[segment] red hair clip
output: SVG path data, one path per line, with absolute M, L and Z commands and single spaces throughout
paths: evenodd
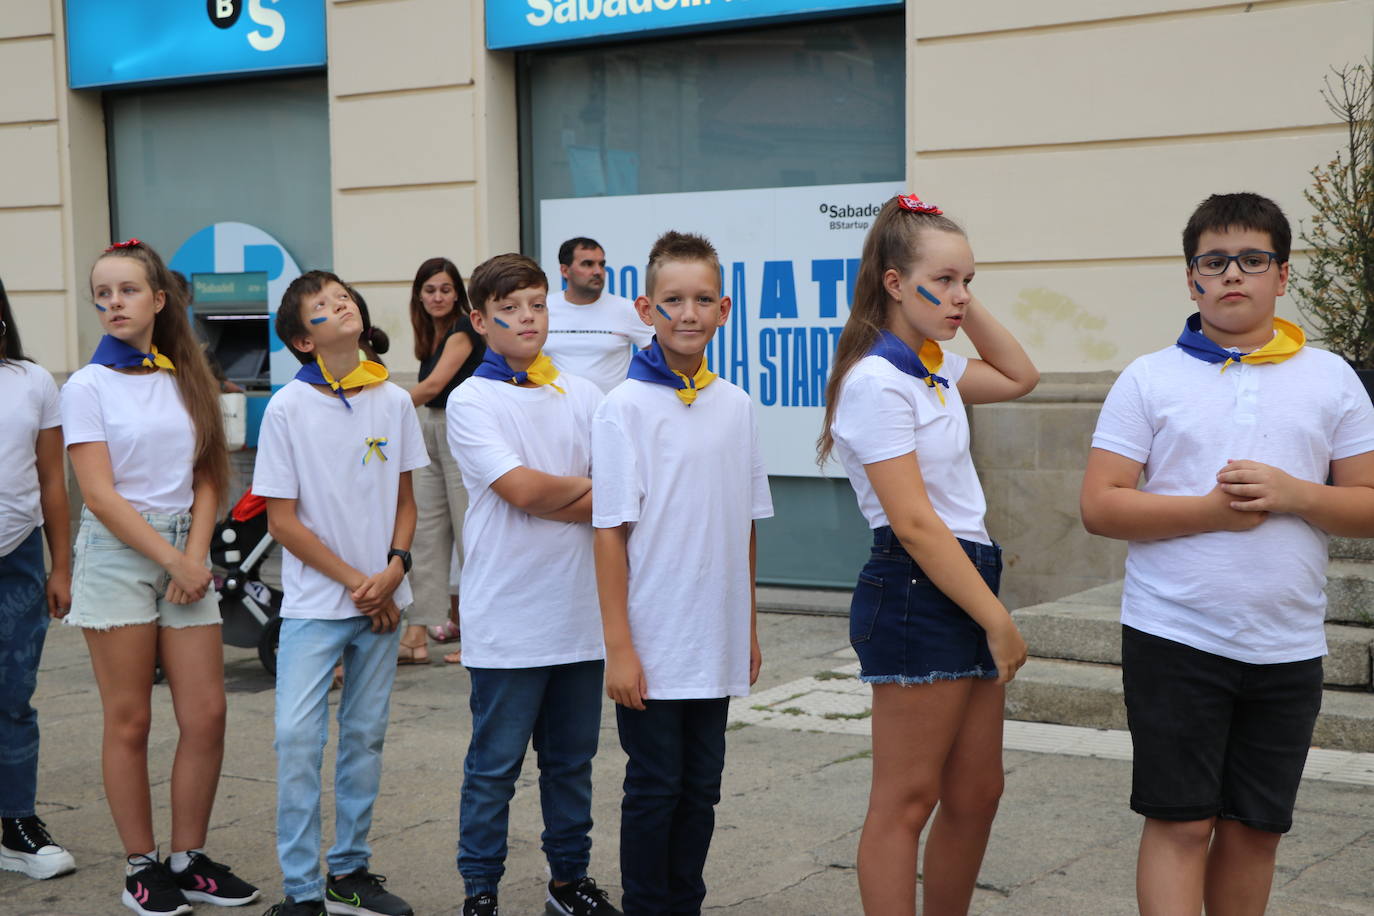
M 106 248 L 105 254 L 117 249 L 131 248 L 142 245 L 141 241 L 136 238 L 131 238 L 124 242 L 115 243 Z
M 896 199 L 900 207 L 911 212 L 942 215 L 943 211 L 936 205 L 924 202 L 915 194 L 898 195 Z

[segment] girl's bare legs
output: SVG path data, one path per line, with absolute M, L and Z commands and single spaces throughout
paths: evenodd
M 939 799 L 947 757 L 957 741 L 974 684 L 970 678 L 911 686 L 880 684 L 873 686 L 873 776 L 868 810 L 858 848 L 858 878 L 865 916 L 915 916 L 916 867 L 919 837 Z
M 226 717 L 221 628 L 218 624 L 178 628 L 161 628 L 160 633 L 161 660 L 171 692 L 179 733 L 171 780 L 172 826 L 171 851 L 182 851 L 204 848 L 222 764 Z
M 150 794 L 147 766 L 147 748 L 151 714 L 150 701 L 158 638 L 156 622 L 114 628 L 107 630 L 83 629 L 101 699 L 103 716 L 102 773 L 107 800 L 126 855 L 148 852 L 156 848 L 152 825 Z
M 925 845 L 922 888 L 925 916 L 963 916 L 967 914 L 1004 784 L 1002 745 L 1005 688 L 990 680 L 972 680 L 961 726 L 942 770 L 939 804 Z

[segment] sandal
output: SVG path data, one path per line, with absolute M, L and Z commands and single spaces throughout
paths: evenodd
M 452 620 L 446 620 L 441 624 L 428 627 L 429 638 L 438 643 L 448 643 L 458 641 L 460 637 L 459 625 Z
M 462 654 L 461 649 L 454 652 L 448 653 L 443 656 L 443 660 L 445 664 L 456 665 L 462 665 Z
M 398 647 L 397 666 L 413 665 L 429 665 L 431 662 L 426 645 L 412 646 L 401 643 Z

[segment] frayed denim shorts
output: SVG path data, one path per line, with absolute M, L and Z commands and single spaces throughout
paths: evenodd
M 860 679 L 871 684 L 920 684 L 964 678 L 994 678 L 998 675 L 983 628 L 930 581 L 926 574 L 907 553 L 889 526 L 874 529 L 874 542 L 870 558 L 859 575 L 850 610 L 850 641 L 861 663 Z M 1002 567 L 1001 547 L 958 539 L 960 544 L 994 594 L 998 592 Z
M 200 601 L 183 605 L 171 603 L 164 598 L 171 578 L 160 565 L 122 542 L 87 509 L 83 507 L 75 547 L 75 559 L 72 577 L 72 608 L 65 620 L 67 624 L 89 629 L 104 630 L 116 627 L 157 622 L 159 626 L 177 628 L 221 623 L 218 596 L 212 585 Z M 173 515 L 142 513 L 142 517 L 165 539 L 180 550 L 184 550 L 191 523 L 190 513 Z

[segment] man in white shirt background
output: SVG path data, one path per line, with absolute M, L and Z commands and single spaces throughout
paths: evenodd
M 560 370 L 589 379 L 606 393 L 625 379 L 630 360 L 635 350 L 648 346 L 654 332 L 639 319 L 631 300 L 606 292 L 606 263 L 604 249 L 594 240 L 583 236 L 566 240 L 559 248 L 560 273 L 568 285 L 561 292 L 550 290 L 548 296 L 549 335 L 544 350 Z

